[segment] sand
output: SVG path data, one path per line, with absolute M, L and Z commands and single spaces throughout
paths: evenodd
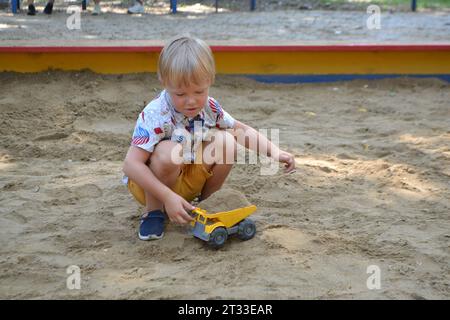
M 296 155 L 297 171 L 293 174 L 259 175 L 260 165 L 236 165 L 224 187 L 259 207 L 252 216 L 257 226 L 257 236 L 246 242 L 232 237 L 221 250 L 213 251 L 200 240 L 192 237 L 185 226 L 168 225 L 163 241 L 142 242 L 136 237 L 141 209 L 121 183 L 121 168 L 136 116 L 160 88 L 154 75 L 103 76 L 85 72 L 77 73 L 47 72 L 27 75 L 0 73 L 0 298 L 124 299 L 249 299 L 434 299 L 449 299 L 450 189 L 450 85 L 435 79 L 399 79 L 322 84 L 268 85 L 241 78 L 219 76 L 212 93 L 233 116 L 256 128 L 280 128 L 280 146 Z M 67 267 L 77 265 L 81 271 L 81 290 L 70 290 L 66 287 Z M 380 289 L 369 290 L 367 267 L 377 265 L 381 272 Z
M 244 194 L 236 190 L 231 189 L 224 187 L 220 191 L 213 194 L 208 198 L 202 201 L 196 205 L 200 208 L 205 210 L 209 213 L 214 213 L 228 211 L 249 206 L 252 204 L 246 199 Z

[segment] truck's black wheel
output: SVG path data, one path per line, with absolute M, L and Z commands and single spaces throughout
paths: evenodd
M 211 234 L 208 243 L 211 247 L 216 248 L 216 249 L 222 247 L 226 241 L 228 237 L 228 233 L 225 228 L 221 227 L 217 227 Z
M 249 240 L 249 239 L 253 238 L 256 232 L 256 226 L 254 222 L 252 220 L 248 219 L 244 219 L 243 221 L 239 223 L 238 227 L 238 231 L 237 233 L 238 237 L 242 240 Z

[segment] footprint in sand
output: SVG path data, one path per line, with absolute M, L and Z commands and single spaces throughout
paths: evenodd
M 56 140 L 63 139 L 68 137 L 68 134 L 60 132 L 57 132 L 49 134 L 40 136 L 34 139 L 34 141 L 41 141 Z
M 5 217 L 10 220 L 20 224 L 25 224 L 28 222 L 28 218 L 16 212 L 12 212 L 8 214 Z
M 289 251 L 296 251 L 306 247 L 312 238 L 299 230 L 286 227 L 278 227 L 274 228 L 265 229 L 262 233 L 261 238 L 268 243 L 274 245 L 281 247 Z

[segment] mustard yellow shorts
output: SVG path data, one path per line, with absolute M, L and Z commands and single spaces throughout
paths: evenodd
M 212 172 L 208 171 L 203 164 L 186 164 L 182 166 L 181 171 L 172 190 L 176 193 L 181 196 L 187 201 L 192 201 L 196 196 L 200 195 L 206 180 L 212 176 Z M 128 179 L 128 188 L 130 192 L 139 203 L 145 206 L 146 205 L 145 196 L 145 192 L 140 186 L 130 179 Z

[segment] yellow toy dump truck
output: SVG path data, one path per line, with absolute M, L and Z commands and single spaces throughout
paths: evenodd
M 253 205 L 250 206 L 236 209 L 231 211 L 221 212 L 211 214 L 202 209 L 197 208 L 192 211 L 194 220 L 190 222 L 193 229 L 193 235 L 202 240 L 207 241 L 210 246 L 214 248 L 219 248 L 223 246 L 229 235 L 236 234 L 242 240 L 249 240 L 255 235 L 256 231 L 255 223 L 251 220 L 246 218 L 254 212 L 256 211 L 257 207 Z

